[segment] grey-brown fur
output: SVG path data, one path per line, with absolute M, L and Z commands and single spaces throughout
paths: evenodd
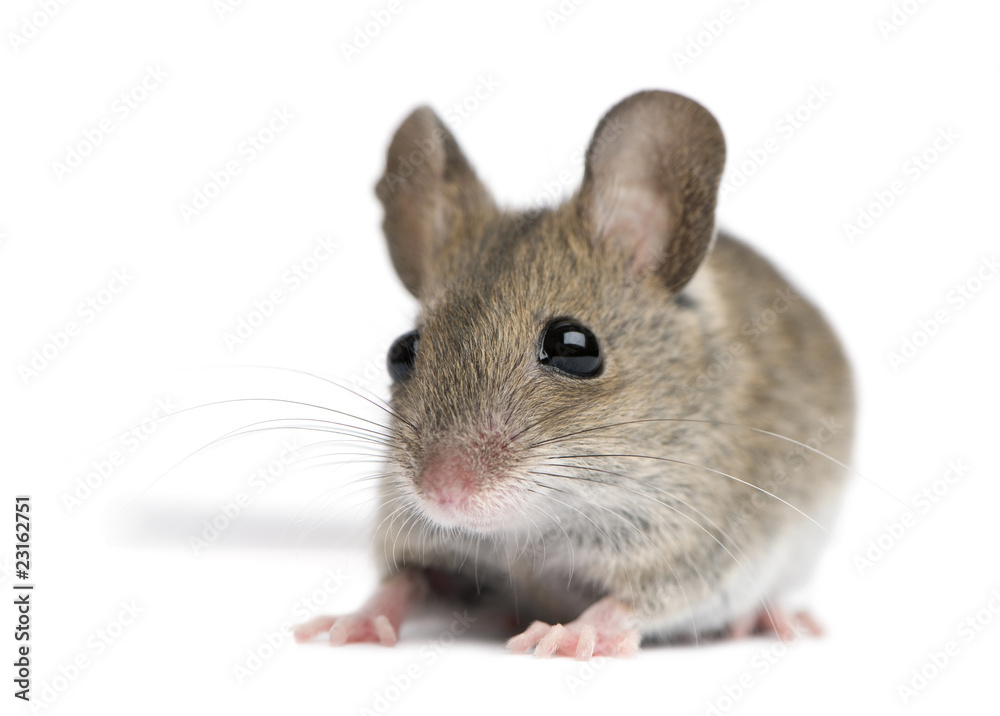
M 847 461 L 851 443 L 853 404 L 851 378 L 839 343 L 818 311 L 795 291 L 785 294 L 786 311 L 777 313 L 774 300 L 790 285 L 766 260 L 732 237 L 714 234 L 715 196 L 724 161 L 724 144 L 717 123 L 704 108 L 678 95 L 651 91 L 630 97 L 611 111 L 597 130 L 616 120 L 623 130 L 596 155 L 592 144 L 582 190 L 560 207 L 530 215 L 498 209 L 441 122 L 425 107 L 414 112 L 396 133 L 377 192 L 386 209 L 385 228 L 393 261 L 405 285 L 420 301 L 420 347 L 413 375 L 393 388 L 391 476 L 382 482 L 377 544 L 388 572 L 415 565 L 436 567 L 505 589 L 513 584 L 522 606 L 551 621 L 571 619 L 596 599 L 609 594 L 634 607 L 645 635 L 680 635 L 718 629 L 774 600 L 809 572 L 824 532 L 790 506 L 722 474 L 762 487 L 828 528 L 845 477 L 839 465 L 794 443 L 739 426 L 748 426 L 814 445 L 837 460 Z M 481 478 L 483 509 L 493 516 L 474 526 L 446 527 L 431 519 L 420 504 L 421 472 L 429 451 L 443 444 L 462 450 Z M 572 317 L 591 329 L 600 341 L 604 363 L 602 375 L 588 380 L 560 375 L 538 364 L 540 333 L 553 317 Z M 746 326 L 770 311 L 777 319 L 756 335 Z M 663 460 L 628 457 L 578 457 L 586 454 L 655 456 Z

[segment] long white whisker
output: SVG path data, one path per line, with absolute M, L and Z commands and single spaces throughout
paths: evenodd
M 671 564 L 667 561 L 665 555 L 660 554 L 664 563 L 670 571 L 677 585 L 680 589 L 690 616 L 696 645 L 699 643 L 699 635 L 693 609 L 682 582 Z M 633 529 L 641 537 L 659 554 L 659 549 L 644 532 L 622 515 L 598 503 L 588 503 L 589 505 L 603 509 L 612 515 L 620 519 Z M 636 595 L 630 574 L 626 569 L 626 576 L 629 586 L 629 590 L 632 595 L 633 608 L 636 608 Z M 707 585 L 706 581 L 697 566 L 689 562 L 701 579 Z M 552 476 L 573 480 L 571 476 L 552 474 Z M 621 558 L 621 551 L 611 541 L 610 543 Z M 577 509 L 576 511 L 587 518 L 587 516 Z M 601 530 L 607 539 L 611 539 Z M 575 509 L 570 506 L 565 506 Z
M 574 459 L 592 457 L 632 458 L 662 461 L 705 470 L 727 478 L 763 493 L 784 504 L 814 524 L 826 534 L 830 535 L 829 531 L 813 518 L 787 501 L 760 487 L 729 474 L 709 467 L 672 458 L 632 454 L 588 454 L 554 456 L 553 459 Z
M 909 506 L 905 501 L 874 480 L 866 476 L 856 469 L 831 456 L 823 451 L 793 438 L 763 429 L 737 423 L 705 419 L 673 417 L 675 418 L 657 418 L 639 419 L 606 424 L 563 434 L 531 444 L 529 447 L 536 448 L 548 444 L 557 443 L 579 435 L 636 424 L 669 422 L 694 423 L 713 425 L 719 425 L 747 430 L 779 439 L 795 445 L 814 453 L 830 461 L 869 483 L 903 506 Z

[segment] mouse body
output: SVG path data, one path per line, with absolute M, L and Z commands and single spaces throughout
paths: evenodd
M 435 590 L 434 574 L 504 593 L 535 621 L 508 643 L 512 651 L 540 655 L 631 656 L 643 639 L 696 639 L 774 631 L 784 639 L 818 627 L 806 616 L 784 612 L 781 598 L 810 575 L 839 502 L 852 440 L 854 404 L 850 369 L 838 340 L 820 312 L 761 255 L 716 227 L 715 208 L 726 148 L 715 117 L 694 101 L 670 92 L 646 91 L 630 96 L 611 109 L 596 127 L 579 190 L 559 206 L 525 213 L 498 207 L 441 120 L 426 106 L 415 110 L 395 133 L 376 192 L 385 209 L 384 229 L 395 270 L 421 307 L 413 330 L 395 341 L 387 359 L 393 381 L 387 455 L 374 543 L 386 574 L 380 589 L 357 614 L 316 619 L 295 631 L 301 641 L 326 633 L 332 644 L 365 641 L 393 644 L 408 610 Z

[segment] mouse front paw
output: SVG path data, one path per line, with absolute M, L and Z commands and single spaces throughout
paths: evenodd
M 305 642 L 325 632 L 332 646 L 340 646 L 350 643 L 376 643 L 391 647 L 397 643 L 400 629 L 406 615 L 412 606 L 423 599 L 427 592 L 426 576 L 418 570 L 405 570 L 386 579 L 375 593 L 359 611 L 344 616 L 320 616 L 298 626 L 292 631 L 297 642 Z
M 400 624 L 395 623 L 385 614 L 376 614 L 363 611 L 343 616 L 326 616 L 318 617 L 296 627 L 293 632 L 296 641 L 305 642 L 324 632 L 328 633 L 330 646 L 340 646 L 350 643 L 376 643 L 386 646 L 393 646 L 397 643 Z
M 632 628 L 629 610 L 616 600 L 609 597 L 595 603 L 575 620 L 566 625 L 552 625 L 539 621 L 534 622 L 524 632 L 508 641 L 506 646 L 515 654 L 525 653 L 534 647 L 534 656 L 542 658 L 557 656 L 571 656 L 579 660 L 587 660 L 596 656 L 633 658 L 637 653 L 641 637 L 637 629 Z
M 790 643 L 803 636 L 822 636 L 822 629 L 816 620 L 806 611 L 790 612 L 779 607 L 769 606 L 748 615 L 730 625 L 727 635 L 730 639 L 737 640 L 752 636 L 775 635 L 782 641 Z

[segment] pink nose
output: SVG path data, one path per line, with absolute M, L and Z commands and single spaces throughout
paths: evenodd
M 420 478 L 421 488 L 427 498 L 442 507 L 460 507 L 476 491 L 476 480 L 474 474 L 460 453 L 450 450 L 444 450 L 433 455 L 424 466 Z

